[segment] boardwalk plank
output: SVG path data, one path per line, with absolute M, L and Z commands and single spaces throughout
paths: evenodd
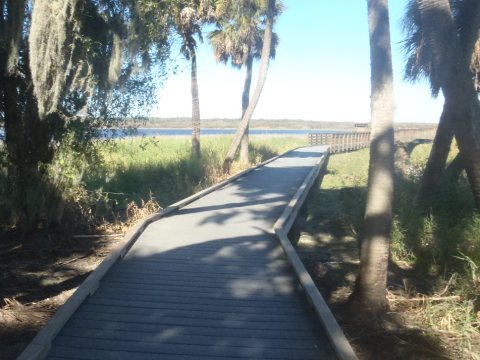
M 278 328 L 267 332 L 253 327 L 232 328 L 216 326 L 218 327 L 192 326 L 186 327 L 157 324 L 128 323 L 112 320 L 107 323 L 104 321 L 80 319 L 72 318 L 64 329 L 83 329 L 98 330 L 121 331 L 129 331 L 141 333 L 152 336 L 158 336 L 178 331 L 185 336 L 200 335 L 206 335 L 214 337 L 249 337 L 269 339 L 294 340 L 301 340 L 310 339 L 314 341 L 322 339 L 318 336 L 311 337 L 312 334 L 317 335 L 322 333 L 320 331 L 312 333 L 311 329 L 291 330 Z
M 260 307 L 246 306 L 242 303 L 238 304 L 214 303 L 200 304 L 194 301 L 192 302 L 184 301 L 183 303 L 178 301 L 161 301 L 163 303 L 139 301 L 128 301 L 120 299 L 100 298 L 96 296 L 85 301 L 85 304 L 92 304 L 112 306 L 120 306 L 143 309 L 176 309 L 187 310 L 210 311 L 216 311 L 224 313 L 247 313 L 258 314 L 262 313 L 275 314 L 301 314 L 306 312 L 305 306 L 293 307 Z
M 156 316 L 153 314 L 147 315 L 115 314 L 115 321 L 119 322 L 141 324 L 159 324 L 167 326 L 184 326 L 207 327 L 217 328 L 221 329 L 226 328 L 240 329 L 245 328 L 254 328 L 267 331 L 274 330 L 278 328 L 295 331 L 304 329 L 314 331 L 314 327 L 308 323 L 302 323 L 299 321 L 285 321 L 281 319 L 269 321 L 256 321 L 252 319 L 232 319 L 225 317 L 221 319 L 199 318 L 180 316 L 171 317 L 163 316 Z M 110 321 L 112 318 L 111 314 L 95 313 L 82 311 L 75 314 L 72 319 L 96 320 L 101 321 Z
M 297 349 L 284 349 L 249 347 L 232 347 L 227 343 L 210 346 L 184 344 L 180 347 L 175 344 L 166 344 L 137 341 L 124 341 L 100 339 L 61 336 L 56 339 L 56 344 L 67 347 L 84 349 L 125 351 L 137 353 L 151 353 L 159 355 L 177 354 L 193 356 L 199 354 L 206 356 L 215 357 L 220 356 L 225 357 L 243 359 L 259 358 L 264 359 L 292 359 L 299 355 Z M 316 359 L 319 353 L 316 348 L 310 348 L 302 349 L 303 359 Z
M 161 304 L 174 303 L 208 305 L 220 307 L 225 306 L 250 307 L 254 307 L 266 309 L 273 307 L 281 309 L 287 309 L 292 306 L 299 306 L 300 300 L 296 297 L 292 297 L 289 302 L 287 298 L 282 301 L 277 301 L 277 299 L 265 299 L 260 300 L 247 298 L 245 299 L 235 299 L 224 297 L 216 297 L 206 298 L 198 296 L 186 296 L 165 295 L 161 296 L 151 295 L 139 295 L 127 293 L 121 293 L 122 300 L 141 303 L 143 302 Z M 118 293 L 110 293 L 101 289 L 96 292 L 97 298 L 114 300 L 120 298 Z
M 251 348 L 258 348 L 267 349 L 271 348 L 278 349 L 295 349 L 300 350 L 306 348 L 313 348 L 320 345 L 320 340 L 315 341 L 311 339 L 304 340 L 304 339 L 280 339 L 257 336 L 253 337 L 239 335 L 234 337 L 221 334 L 215 336 L 202 334 L 200 335 L 193 335 L 189 334 L 188 337 L 184 337 L 174 336 L 175 331 L 165 334 L 156 334 L 127 331 L 121 331 L 106 329 L 78 329 L 66 328 L 63 335 L 71 337 L 91 338 L 111 340 L 142 342 L 164 343 L 172 345 L 177 344 L 182 344 L 186 341 L 192 345 L 196 345 L 213 346 L 220 343 L 228 343 L 230 347 Z
M 222 279 L 219 280 L 198 278 L 196 279 L 189 278 L 189 279 L 170 278 L 146 279 L 145 278 L 139 279 L 137 276 L 125 277 L 116 276 L 107 278 L 103 283 L 115 287 L 115 286 L 126 289 L 130 288 L 134 288 L 142 286 L 146 289 L 151 289 L 164 288 L 171 285 L 172 289 L 179 288 L 188 287 L 193 290 L 206 289 L 228 289 L 232 290 L 234 286 L 236 290 L 240 291 L 252 289 L 261 289 L 265 292 L 268 291 L 274 293 L 278 292 L 283 293 L 292 291 L 298 288 L 293 278 L 282 278 L 278 277 L 274 279 L 249 279 L 247 282 L 241 279 L 236 281 L 232 278 L 231 283 L 227 283 Z
M 133 287 L 112 286 L 111 284 L 104 284 L 98 292 L 99 297 L 106 293 L 106 296 L 120 296 L 126 299 L 140 300 L 144 299 L 148 301 L 153 301 L 150 299 L 158 299 L 159 303 L 163 298 L 174 297 L 188 297 L 192 299 L 238 300 L 251 301 L 267 301 L 273 303 L 289 303 L 298 299 L 297 293 L 291 291 L 280 293 L 274 293 L 270 291 L 262 293 L 260 289 L 245 290 L 233 289 L 223 288 L 225 289 L 212 289 L 204 288 L 200 290 L 187 287 L 175 287 L 173 286 L 168 289 L 160 288 L 148 289 L 141 285 Z
M 118 307 L 99 305 L 86 304 L 82 307 L 82 311 L 113 315 L 118 314 L 133 315 L 137 315 L 141 316 L 145 315 L 156 316 L 168 316 L 196 318 L 218 319 L 220 320 L 225 318 L 227 313 L 229 319 L 241 321 L 251 320 L 256 322 L 281 321 L 290 321 L 294 322 L 300 319 L 301 315 L 305 315 L 305 322 L 309 319 L 308 315 L 303 313 L 286 314 L 282 312 L 277 314 L 255 313 L 256 314 L 238 312 L 234 313 L 230 312 L 224 313 L 218 311 L 192 310 L 158 309 Z

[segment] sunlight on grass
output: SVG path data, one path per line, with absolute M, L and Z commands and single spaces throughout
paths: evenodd
M 458 182 L 443 188 L 442 197 L 437 199 L 426 212 L 416 208 L 414 202 L 420 179 L 431 149 L 431 144 L 417 146 L 412 153 L 408 166 L 413 170 L 408 175 L 397 173 L 395 186 L 394 217 L 391 246 L 391 258 L 395 265 L 403 269 L 403 277 L 412 282 L 424 282 L 428 280 L 428 286 L 423 285 L 423 289 L 414 289 L 403 296 L 426 297 L 424 302 L 412 303 L 411 307 L 415 324 L 427 328 L 443 338 L 447 335 L 455 344 L 457 351 L 466 355 L 478 350 L 480 319 L 479 305 L 480 301 L 480 215 L 474 208 L 470 189 L 464 173 Z M 332 155 L 329 160 L 328 169 L 320 188 L 315 189 L 309 196 L 305 207 L 307 221 L 313 237 L 324 238 L 328 236 L 339 239 L 348 236 L 360 239 L 363 232 L 363 215 L 365 206 L 369 153 L 366 149 L 349 153 Z M 455 145 L 449 155 L 449 162 L 457 155 L 458 151 Z M 431 301 L 427 299 L 437 297 L 445 301 Z
M 225 136 L 213 136 L 202 138 L 202 155 L 200 159 L 193 158 L 191 154 L 191 143 L 189 138 L 182 137 L 174 138 L 135 138 L 120 140 L 112 144 L 104 145 L 101 149 L 101 153 L 104 159 L 103 165 L 91 170 L 85 178 L 87 190 L 99 190 L 106 194 L 117 206 L 124 207 L 127 202 L 134 201 L 138 202 L 152 198 L 164 207 L 203 189 L 225 178 L 221 170 L 223 160 L 231 141 L 231 137 Z M 306 145 L 306 140 L 302 138 L 279 138 L 253 137 L 251 148 L 251 162 L 255 164 L 288 150 L 299 146 Z M 233 169 L 239 171 L 245 168 L 235 163 Z

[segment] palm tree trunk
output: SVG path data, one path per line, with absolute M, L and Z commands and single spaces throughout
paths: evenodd
M 445 109 L 448 109 L 448 116 L 451 120 L 453 130 L 465 167 L 470 185 L 477 207 L 480 207 L 480 145 L 477 137 L 476 128 L 480 122 L 480 105 L 471 76 L 468 59 L 469 49 L 465 49 L 461 46 L 451 8 L 449 0 L 417 0 L 426 38 L 432 45 L 434 65 L 440 77 L 442 90 L 445 98 Z M 480 5 L 475 11 L 480 12 Z M 474 30 L 479 32 L 478 27 Z
M 477 115 L 474 120 L 474 115 L 480 113 L 480 108 L 476 94 L 473 87 L 473 82 L 469 79 L 465 81 L 471 89 L 471 96 L 466 95 L 465 100 L 457 98 L 458 94 L 463 92 L 454 90 L 453 101 L 459 101 L 458 107 L 454 110 L 455 116 L 453 126 L 456 139 L 465 168 L 469 182 L 477 208 L 480 208 L 480 151 L 479 144 L 476 138 L 476 131 L 474 121 L 478 124 L 480 120 Z M 472 106 L 476 107 L 472 115 Z M 465 84 L 457 84 L 460 86 L 465 87 Z M 453 95 L 444 95 L 449 97 Z M 444 91 L 444 94 L 449 93 Z
M 200 134 L 201 130 L 200 126 L 200 109 L 198 89 L 197 70 L 197 64 L 196 53 L 195 49 L 191 49 L 191 85 L 192 107 L 192 153 L 194 157 L 199 157 L 201 152 L 200 151 Z
M 252 76 L 253 60 L 253 56 L 250 55 L 246 61 L 246 76 L 244 84 L 243 92 L 242 97 L 242 119 L 247 109 L 249 104 L 250 91 Z M 240 161 L 244 163 L 248 163 L 249 159 L 249 124 L 247 124 L 247 127 L 241 141 L 240 156 Z
M 387 309 L 386 290 L 390 238 L 392 221 L 392 209 L 394 182 L 394 138 L 393 123 L 394 111 L 393 78 L 388 9 L 388 0 L 367 0 L 370 41 L 371 73 L 371 137 L 368 189 L 364 225 L 364 233 L 361 244 L 360 265 L 359 273 L 352 298 L 352 304 L 356 310 L 363 309 L 370 313 L 381 314 Z
M 416 195 L 415 204 L 420 207 L 428 206 L 439 192 L 443 174 L 453 138 L 453 132 L 450 119 L 448 117 L 449 112 L 445 104 L 439 123 L 427 164 L 421 179 L 420 187 Z
M 460 176 L 465 168 L 463 161 L 463 160 L 460 154 L 457 154 L 456 156 L 446 168 L 445 171 L 443 184 L 446 188 L 447 187 L 454 184 L 458 181 Z
M 241 143 L 241 140 L 247 129 L 249 123 L 259 99 L 265 83 L 269 65 L 271 51 L 271 47 L 275 6 L 276 0 L 268 0 L 268 6 L 266 26 L 264 35 L 258 81 L 252 98 L 248 106 L 238 127 L 232 143 L 228 151 L 223 164 L 223 168 L 224 172 L 229 173 L 234 158 L 237 153 Z

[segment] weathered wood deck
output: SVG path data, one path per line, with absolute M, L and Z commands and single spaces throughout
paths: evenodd
M 46 358 L 51 359 L 310 359 L 330 359 L 337 358 L 319 320 L 299 289 L 299 281 L 288 262 L 272 227 L 299 187 L 323 154 L 326 147 L 316 146 L 293 151 L 264 166 L 257 169 L 149 225 L 122 260 L 117 261 L 102 280 L 96 292 L 85 300 L 54 339 Z

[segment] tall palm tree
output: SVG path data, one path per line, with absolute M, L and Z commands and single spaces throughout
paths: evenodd
M 352 298 L 352 303 L 356 309 L 363 308 L 369 313 L 381 314 L 387 309 L 386 288 L 390 238 L 391 234 L 393 194 L 394 182 L 394 137 L 393 126 L 394 110 L 393 77 L 388 7 L 388 0 L 367 0 L 370 41 L 371 75 L 371 141 L 367 199 L 364 223 L 364 233 L 361 243 L 360 266 L 359 273 Z
M 187 61 L 190 61 L 191 69 L 191 86 L 192 108 L 192 152 L 194 156 L 199 157 L 201 152 L 200 147 L 200 110 L 198 86 L 197 71 L 197 56 L 196 52 L 197 44 L 196 36 L 201 42 L 203 39 L 201 29 L 203 24 L 214 18 L 214 2 L 210 0 L 177 0 L 172 1 L 170 11 L 176 31 L 181 39 L 181 46 L 180 51 Z
M 430 81 L 432 96 L 436 97 L 441 89 L 439 74 L 434 63 L 434 55 L 431 42 L 427 41 L 424 31 L 418 1 L 410 0 L 403 22 L 406 39 L 404 43 L 404 48 L 406 53 L 405 78 L 411 81 L 415 81 L 423 77 Z M 421 182 L 416 201 L 420 205 L 428 205 L 438 192 L 453 137 L 453 131 L 448 109 L 445 105 L 444 110 L 440 118 L 438 129 L 434 140 L 433 145 Z M 456 24 L 456 30 L 462 46 L 467 55 L 466 59 L 471 59 L 470 64 L 474 79 L 478 79 L 480 72 L 480 64 L 479 60 L 480 50 L 480 42 L 478 42 L 478 32 L 475 28 L 475 1 L 469 0 L 460 0 L 452 2 L 453 9 L 452 14 Z
M 230 61 L 231 66 L 240 70 L 245 65 L 246 73 L 242 96 L 242 118 L 245 113 L 249 103 L 252 75 L 253 61 L 260 59 L 263 45 L 263 27 L 261 21 L 261 9 L 256 2 L 251 0 L 245 3 L 237 2 L 235 7 L 230 8 L 230 12 L 217 22 L 217 29 L 213 30 L 209 35 L 210 42 L 213 47 L 216 60 L 225 64 Z M 242 162 L 248 162 L 249 150 L 249 136 L 248 132 L 249 124 L 241 140 L 240 157 Z M 270 58 L 274 59 L 278 42 L 278 35 L 273 32 L 271 47 Z
M 418 19 L 423 33 L 424 41 L 430 46 L 431 58 L 431 76 L 445 97 L 444 115 L 453 130 L 467 174 L 476 204 L 480 207 L 480 145 L 477 128 L 480 123 L 480 104 L 476 91 L 471 70 L 472 58 L 478 39 L 480 28 L 480 3 L 475 0 L 452 1 L 446 0 L 416 0 L 418 11 Z
M 256 87 L 253 95 L 242 117 L 231 145 L 224 160 L 223 167 L 224 172 L 228 173 L 230 171 L 231 165 L 237 153 L 244 135 L 248 128 L 249 122 L 252 116 L 264 86 L 266 80 L 271 54 L 273 38 L 273 28 L 276 16 L 280 13 L 282 6 L 281 2 L 278 0 L 265 0 L 258 3 L 262 4 L 267 3 L 265 10 L 266 17 L 265 22 L 265 26 L 259 73 Z

